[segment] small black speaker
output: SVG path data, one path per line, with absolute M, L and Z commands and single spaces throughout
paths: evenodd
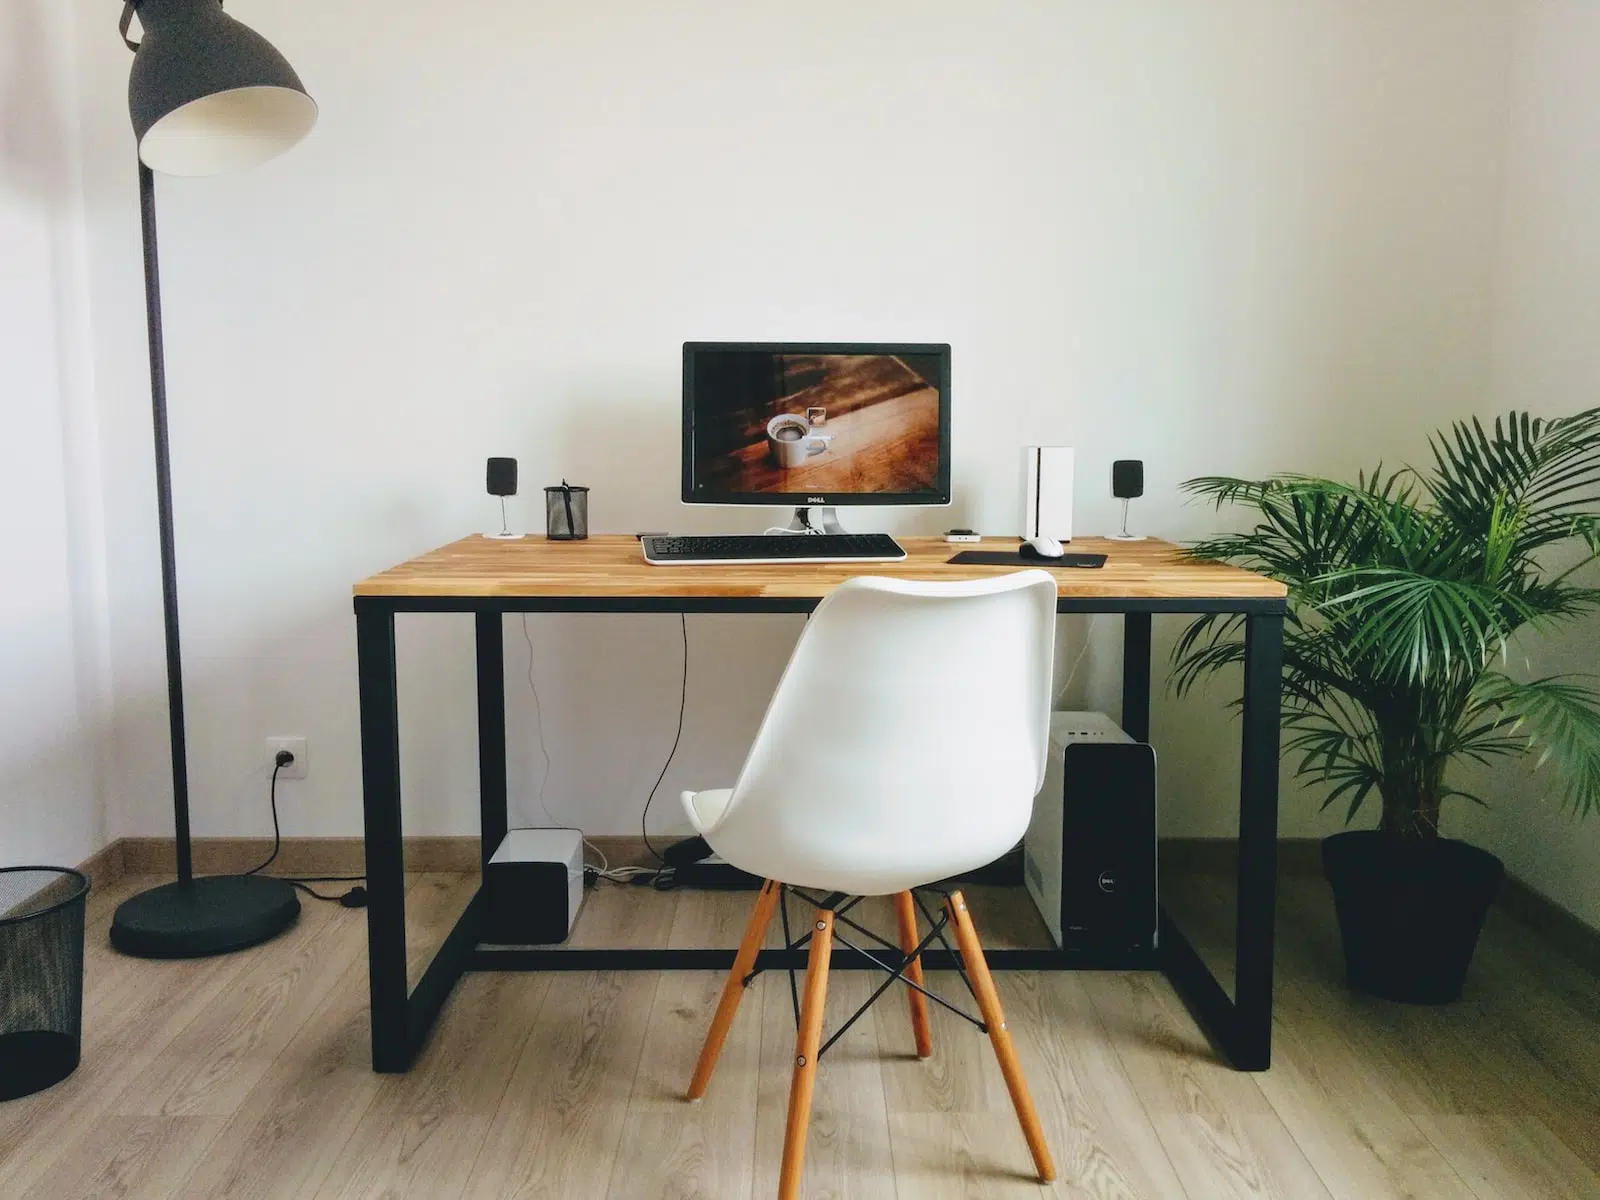
M 486 489 L 489 494 L 503 497 L 517 494 L 518 482 L 517 459 L 507 457 L 491 457 L 487 459 L 486 482 Z
M 1114 497 L 1126 499 L 1142 497 L 1144 487 L 1144 472 L 1142 460 L 1115 460 L 1112 465 L 1112 489 Z

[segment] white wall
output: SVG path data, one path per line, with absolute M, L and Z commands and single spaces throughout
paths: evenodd
M 6 421 L 0 441 L 0 515 L 6 566 L 0 593 L 0 866 L 30 863 L 77 864 L 107 841 L 100 789 L 106 743 L 107 670 L 97 457 L 88 366 L 88 310 L 72 72 L 71 13 L 43 0 L 9 0 L 0 11 L 0 389 Z
M 1512 10 L 1441 0 L 1231 0 L 1199 6 L 1074 3 L 594 3 L 470 0 L 457 4 L 238 1 L 228 8 L 284 49 L 323 108 L 309 142 L 255 173 L 159 185 L 197 833 L 265 833 L 262 736 L 298 732 L 311 738 L 311 778 L 283 788 L 288 833 L 357 833 L 360 815 L 351 582 L 498 517 L 480 487 L 485 454 L 516 454 L 528 493 L 562 476 L 589 485 L 596 530 L 761 528 L 771 511 L 685 511 L 677 505 L 678 344 L 687 338 L 934 339 L 955 344 L 955 509 L 857 514 L 855 525 L 921 533 L 958 523 L 1012 533 L 1020 444 L 1063 441 L 1080 448 L 1082 528 L 1110 528 L 1109 460 L 1145 457 L 1150 495 L 1134 511 L 1141 528 L 1181 538 L 1213 526 L 1212 514 L 1179 506 L 1175 483 L 1200 472 L 1338 471 L 1419 452 L 1426 430 L 1485 397 Z M 118 710 L 114 831 L 149 835 L 170 829 L 132 154 L 122 95 L 128 59 L 101 4 L 79 4 L 87 204 Z M 673 735 L 680 660 L 675 617 L 533 617 L 529 620 L 552 767 L 543 805 L 594 833 L 629 833 Z M 401 623 L 407 829 L 424 834 L 476 828 L 470 620 L 419 616 Z M 684 745 L 662 788 L 664 828 L 678 788 L 730 780 L 798 627 L 796 617 L 690 617 L 691 669 Z M 1170 833 L 1224 833 L 1232 826 L 1235 731 L 1210 703 L 1157 704 Z M 540 757 L 530 731 L 513 749 L 514 816 L 536 820 Z M 1073 691 L 1103 704 L 1119 666 L 1096 640 Z M 1298 799 L 1285 806 L 1286 833 L 1336 827 Z M 520 680 L 528 655 L 516 625 L 508 628 L 508 677 Z M 512 686 L 514 727 L 532 731 L 532 702 Z
M 1175 481 L 1204 471 L 1346 470 L 1407 449 L 1482 380 L 1504 111 L 1506 14 L 1495 6 L 1238 2 L 1189 11 L 1098 3 L 970 5 L 463 3 L 442 21 L 436 6 L 254 3 L 230 8 L 284 48 L 323 107 L 320 127 L 295 153 L 246 176 L 159 184 L 198 833 L 264 832 L 261 737 L 290 731 L 311 737 L 311 778 L 283 790 L 292 833 L 356 833 L 360 811 L 350 582 L 493 519 L 480 479 L 486 453 L 517 454 L 529 491 L 562 475 L 589 484 L 596 529 L 759 527 L 771 514 L 685 511 L 676 504 L 678 343 L 687 338 L 927 338 L 955 343 L 956 508 L 892 514 L 890 528 L 922 532 L 958 522 L 1009 533 L 1020 443 L 1064 440 L 1081 449 L 1083 527 L 1109 526 L 1115 511 L 1098 480 L 1114 456 L 1146 457 L 1151 495 L 1136 511 L 1146 529 L 1192 535 L 1213 519 L 1176 503 Z M 132 163 L 121 92 L 127 57 L 97 9 L 82 24 L 85 136 L 119 708 L 115 830 L 162 833 L 170 826 L 162 746 L 159 614 L 142 364 Z M 679 645 L 673 617 L 530 619 L 553 768 L 543 804 L 594 832 L 630 832 L 674 731 Z M 469 621 L 427 616 L 401 627 L 408 827 L 417 832 L 469 831 L 476 817 Z M 796 618 L 690 618 L 691 673 L 685 742 L 662 793 L 730 778 L 797 627 Z M 1204 703 L 1157 707 L 1175 834 L 1227 829 L 1233 734 Z M 539 753 L 513 747 L 517 816 L 535 819 Z M 1098 700 L 1117 663 L 1096 646 L 1079 671 Z M 1285 811 L 1291 833 L 1321 827 L 1303 804 Z M 512 679 L 528 665 L 516 627 L 507 639 Z M 514 688 L 513 723 L 532 729 L 532 703 Z
M 1493 376 L 1495 403 L 1556 416 L 1600 403 L 1600 120 L 1600 7 L 1582 0 L 1533 0 L 1520 6 L 1516 31 L 1504 219 L 1497 278 Z M 1475 838 L 1505 858 L 1509 871 L 1600 928 L 1600 816 L 1581 822 L 1564 810 L 1548 769 L 1531 773 L 1526 763 L 1497 772 L 1493 810 L 1464 815 Z M 1539 674 L 1600 672 L 1600 621 L 1589 620 L 1552 638 L 1530 639 L 1526 670 Z

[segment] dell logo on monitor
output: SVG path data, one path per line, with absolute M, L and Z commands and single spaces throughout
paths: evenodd
M 807 503 L 812 504 L 826 504 L 826 498 L 821 496 L 807 496 Z

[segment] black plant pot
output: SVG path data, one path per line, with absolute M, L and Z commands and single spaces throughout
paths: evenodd
M 1376 831 L 1352 831 L 1328 837 L 1322 844 L 1323 870 L 1333 889 L 1350 988 L 1388 999 L 1412 1004 L 1443 1004 L 1459 999 L 1476 942 L 1505 870 L 1499 858 L 1464 842 L 1442 838 L 1429 845 L 1402 844 Z

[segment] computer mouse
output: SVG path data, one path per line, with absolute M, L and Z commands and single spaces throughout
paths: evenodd
M 1047 559 L 1060 559 L 1065 553 L 1065 549 L 1059 541 L 1048 536 L 1040 535 L 1025 541 L 1019 549 L 1021 557 Z

